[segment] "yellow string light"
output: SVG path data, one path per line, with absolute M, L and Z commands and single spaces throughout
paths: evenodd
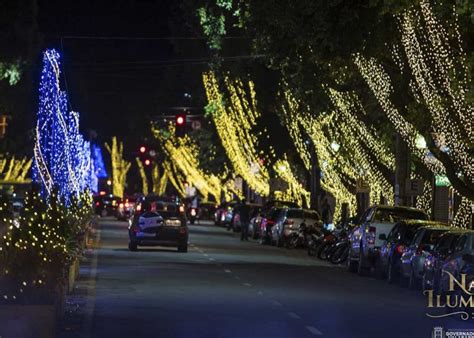
M 123 142 L 118 142 L 116 137 L 112 137 L 112 145 L 106 144 L 105 143 L 105 147 L 108 151 L 111 157 L 112 169 L 112 186 L 113 194 L 123 198 L 126 181 L 126 176 L 131 166 L 131 163 L 123 159 Z

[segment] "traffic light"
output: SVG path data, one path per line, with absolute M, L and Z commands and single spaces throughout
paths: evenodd
M 139 151 L 142 155 L 143 154 L 146 152 L 146 147 L 145 146 L 141 146 L 139 149 Z
M 144 164 L 146 165 L 144 166 L 149 166 L 151 164 L 151 160 L 149 159 L 145 159 Z
M 175 136 L 178 137 L 184 137 L 186 133 L 186 115 L 182 113 L 180 114 L 176 114 L 175 119 Z

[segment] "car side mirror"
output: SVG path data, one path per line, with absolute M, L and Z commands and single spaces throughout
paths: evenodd
M 387 239 L 387 238 L 386 234 L 380 234 L 379 237 L 380 240 L 386 241 Z
M 470 254 L 464 254 L 462 257 L 462 259 L 466 262 L 470 263 L 474 263 L 474 255 Z

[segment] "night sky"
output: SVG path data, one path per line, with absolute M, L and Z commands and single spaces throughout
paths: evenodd
M 78 1 L 40 0 L 38 22 L 40 31 L 44 38 L 44 45 L 49 48 L 53 47 L 62 50 L 63 88 L 67 88 L 72 109 L 81 113 L 81 128 L 86 135 L 93 129 L 98 135 L 96 141 L 101 143 L 114 135 L 127 140 L 130 146 L 134 146 L 148 132 L 150 119 L 163 114 L 175 113 L 174 107 L 188 106 L 203 107 L 204 101 L 200 75 L 203 70 L 207 69 L 206 61 L 207 57 L 205 42 L 186 25 L 179 1 L 168 0 L 158 1 L 116 0 L 98 1 L 86 0 Z M 192 99 L 187 99 L 183 93 L 192 93 Z M 93 39 L 89 37 L 101 37 L 101 39 Z

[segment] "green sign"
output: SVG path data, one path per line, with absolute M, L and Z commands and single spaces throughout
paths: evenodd
M 435 175 L 435 185 L 438 186 L 451 186 L 451 184 L 449 180 L 446 175 Z

